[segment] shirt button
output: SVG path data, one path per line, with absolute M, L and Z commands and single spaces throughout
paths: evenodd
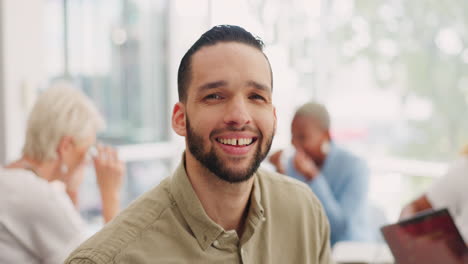
M 220 245 L 219 241 L 217 240 L 216 239 L 213 243 L 214 248 L 215 247 L 219 247 Z

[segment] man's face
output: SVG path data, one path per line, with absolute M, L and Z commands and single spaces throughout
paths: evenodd
M 193 55 L 191 64 L 192 74 L 185 105 L 186 129 L 186 139 L 189 151 L 201 164 L 223 180 L 230 182 L 241 182 L 250 178 L 268 153 L 275 132 L 276 122 L 275 110 L 272 104 L 272 95 L 271 78 L 269 65 L 263 53 L 248 45 L 232 42 L 228 42 L 202 48 Z
M 291 128 L 292 136 L 292 143 L 296 149 L 301 149 L 311 158 L 316 162 L 322 160 L 324 155 L 322 152 L 321 147 L 324 142 L 328 140 L 328 133 L 320 127 L 317 121 L 313 117 L 305 116 L 296 116 L 293 120 Z

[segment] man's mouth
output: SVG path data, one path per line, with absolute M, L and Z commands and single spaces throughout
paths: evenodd
M 254 143 L 257 139 L 257 138 L 253 137 L 255 138 L 216 138 L 216 141 L 224 145 L 233 146 L 237 146 L 239 147 L 244 146 L 248 146 Z

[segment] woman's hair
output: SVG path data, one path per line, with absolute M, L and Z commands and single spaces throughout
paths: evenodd
M 64 136 L 71 136 L 78 145 L 84 139 L 91 136 L 104 128 L 105 123 L 103 118 L 90 99 L 79 90 L 68 83 L 63 81 L 55 84 L 41 93 L 32 109 L 28 119 L 25 143 L 22 154 L 39 161 L 57 160 L 57 148 L 59 143 Z

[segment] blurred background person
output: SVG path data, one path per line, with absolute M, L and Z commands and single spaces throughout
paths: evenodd
M 411 202 L 403 208 L 399 219 L 409 218 L 419 212 L 430 209 L 435 209 L 448 208 L 465 242 L 468 243 L 468 148 L 465 148 L 461 156 L 452 164 L 444 175 L 433 183 L 429 189 L 417 199 Z
M 278 151 L 270 157 L 270 162 L 275 166 L 277 171 L 300 180 L 308 184 L 321 201 L 329 219 L 331 230 L 331 246 L 340 241 L 368 241 L 372 239 L 372 234 L 368 224 L 368 203 L 367 199 L 369 176 L 369 171 L 365 162 L 333 142 L 330 133 L 330 117 L 326 108 L 321 104 L 314 102 L 303 104 L 296 112 L 291 125 L 292 143 L 296 152 L 290 157 L 285 157 L 283 151 Z
M 78 204 L 78 189 L 83 179 L 83 169 L 88 160 L 93 162 L 102 202 L 102 215 L 105 222 L 110 221 L 119 211 L 119 198 L 124 169 L 123 163 L 118 159 L 116 151 L 110 147 L 98 145 L 94 157 L 90 157 L 91 150 L 96 143 L 96 133 L 104 127 L 103 119 L 89 98 L 76 89 L 63 82 L 44 91 L 39 97 L 29 116 L 22 158 L 0 169 L 0 253 L 0 263 L 61 263 L 70 252 L 86 238 L 86 227 L 73 203 Z M 61 180 L 66 188 L 66 192 L 55 187 L 51 182 Z

